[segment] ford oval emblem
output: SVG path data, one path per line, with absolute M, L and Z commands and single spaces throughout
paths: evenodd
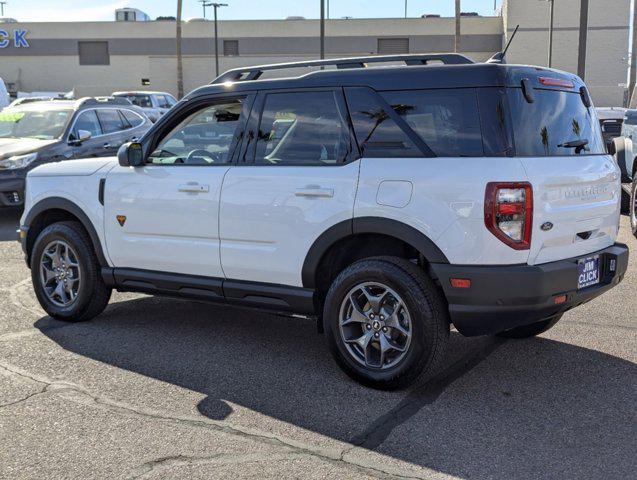
M 543 223 L 540 228 L 544 231 L 548 231 L 552 229 L 553 227 L 553 223 L 546 221 L 548 222 Z

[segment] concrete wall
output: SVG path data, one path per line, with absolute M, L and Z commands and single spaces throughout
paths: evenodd
M 630 0 L 589 0 L 589 23 L 587 47 L 586 81 L 596 106 L 622 106 L 626 89 L 623 84 L 627 82 L 630 11 Z M 535 0 L 505 0 L 504 15 L 507 40 L 517 24 L 521 26 L 507 56 L 508 62 L 530 64 L 546 66 L 548 61 L 549 13 L 549 3 Z M 577 74 L 579 35 L 580 0 L 555 0 L 555 9 L 553 48 L 553 67 Z
M 76 87 L 78 94 L 107 94 L 117 89 L 142 89 L 141 78 L 149 78 L 151 82 L 147 89 L 166 90 L 176 95 L 175 22 L 87 22 L 83 23 L 24 23 L 5 25 L 7 29 L 27 29 L 30 48 L 0 48 L 0 76 L 20 90 L 69 90 Z M 315 20 L 294 21 L 273 20 L 269 21 L 219 21 L 220 72 L 241 66 L 312 59 L 319 58 L 319 22 Z M 376 54 L 378 38 L 409 38 L 410 53 L 452 51 L 454 43 L 454 18 L 418 19 L 329 20 L 326 25 L 326 57 L 337 57 Z M 184 79 L 186 92 L 214 79 L 213 22 L 192 22 L 183 25 Z M 481 62 L 500 48 L 503 30 L 501 19 L 497 17 L 462 19 L 462 52 Z M 104 66 L 79 65 L 78 40 L 105 40 L 109 41 L 110 65 Z M 238 40 L 240 55 L 235 57 L 222 56 L 224 39 Z

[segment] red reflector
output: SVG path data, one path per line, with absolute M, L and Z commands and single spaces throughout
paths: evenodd
M 567 295 L 563 294 L 563 295 L 556 296 L 554 299 L 554 303 L 557 305 L 560 304 L 565 303 L 567 299 Z
M 570 81 L 558 78 L 546 77 L 539 77 L 539 80 L 542 85 L 549 86 L 561 87 L 570 88 L 574 88 L 574 83 Z
M 450 281 L 452 287 L 457 288 L 470 288 L 471 286 L 471 280 L 469 279 L 455 278 L 451 278 Z

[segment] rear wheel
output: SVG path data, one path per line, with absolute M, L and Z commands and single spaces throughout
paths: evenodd
M 406 260 L 394 257 L 377 257 L 358 261 L 347 268 L 336 278 L 327 295 L 324 310 L 324 328 L 329 346 L 338 365 L 352 378 L 368 386 L 381 389 L 394 389 L 403 387 L 412 382 L 422 373 L 434 370 L 442 358 L 449 334 L 449 319 L 443 299 L 433 283 L 420 268 Z
M 518 339 L 522 339 L 535 336 L 547 331 L 555 325 L 561 318 L 563 314 L 559 314 L 555 316 L 545 320 L 528 325 L 525 325 L 498 333 L 497 336 L 505 338 Z
M 99 264 L 90 239 L 81 224 L 74 222 L 59 222 L 46 227 L 36 239 L 31 256 L 31 268 L 32 280 L 37 299 L 42 307 L 50 316 L 60 320 L 75 322 L 89 320 L 103 311 L 110 299 L 111 289 L 106 286 L 101 277 Z
M 634 236 L 637 237 L 637 175 L 635 175 L 632 182 L 631 187 L 631 191 L 628 212 L 630 220 L 631 229 Z

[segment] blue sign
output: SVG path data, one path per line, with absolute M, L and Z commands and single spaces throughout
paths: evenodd
M 6 48 L 12 45 L 16 48 L 29 48 L 29 44 L 26 37 L 29 31 L 25 29 L 14 29 L 11 33 L 6 30 L 0 29 L 0 48 Z

